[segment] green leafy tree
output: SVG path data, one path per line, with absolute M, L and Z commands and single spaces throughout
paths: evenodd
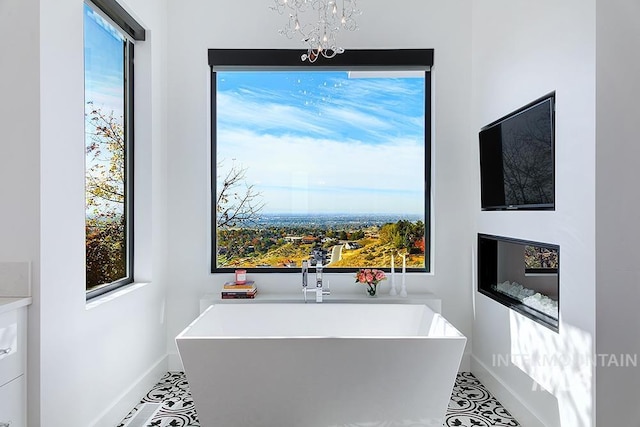
M 387 223 L 382 226 L 379 231 L 379 238 L 383 244 L 389 244 L 393 242 L 397 233 L 397 228 L 396 224 L 391 223 Z
M 356 240 L 363 239 L 365 236 L 365 232 L 362 230 L 358 230 L 351 233 L 350 237 L 352 240 Z
M 383 244 L 389 244 L 396 249 L 405 249 L 410 251 L 413 249 L 419 249 L 420 245 L 420 241 L 424 239 L 425 227 L 423 221 L 418 221 L 415 223 L 405 220 L 399 220 L 396 224 L 388 223 L 382 226 L 379 231 L 379 235 L 380 239 Z

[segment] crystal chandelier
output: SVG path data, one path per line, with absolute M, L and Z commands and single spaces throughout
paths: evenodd
M 301 55 L 301 60 L 315 62 L 318 57 L 332 58 L 336 55 L 344 52 L 344 48 L 337 46 L 336 35 L 341 28 L 352 32 L 358 29 L 355 17 L 362 12 L 357 9 L 356 0 L 341 0 L 341 9 L 338 4 L 339 0 L 274 0 L 275 5 L 270 7 L 282 15 L 288 14 L 288 21 L 286 26 L 278 32 L 290 38 L 300 35 L 302 41 L 308 45 L 307 52 Z

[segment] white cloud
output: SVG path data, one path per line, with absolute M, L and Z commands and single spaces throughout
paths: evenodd
M 293 129 L 298 128 L 307 131 L 320 133 L 324 131 L 324 127 L 317 125 L 318 121 L 317 115 L 310 110 L 301 109 L 293 106 L 275 103 L 255 102 L 243 99 L 241 100 L 234 96 L 223 93 L 218 93 L 217 98 L 217 113 L 218 123 L 228 125 L 232 124 L 241 128 L 245 128 L 249 127 L 263 129 L 271 129 L 284 128 Z
M 262 135 L 247 130 L 237 131 L 221 131 L 218 135 L 218 161 L 224 160 L 224 167 L 228 167 L 233 159 L 247 168 L 246 182 L 256 184 L 257 189 L 262 192 L 267 203 L 266 211 L 304 211 L 308 209 L 318 212 L 378 212 L 411 213 L 422 212 L 424 205 L 424 147 L 420 141 L 404 140 L 394 140 L 373 146 L 357 141 L 339 141 L 322 138 Z
M 358 109 L 348 107 L 326 106 L 320 109 L 323 120 L 328 118 L 337 121 L 346 122 L 353 126 L 361 127 L 368 131 L 384 129 L 389 129 L 391 125 L 388 120 L 383 120 L 379 117 L 362 111 L 362 108 Z

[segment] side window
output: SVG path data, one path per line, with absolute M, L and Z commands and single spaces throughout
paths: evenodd
M 133 219 L 132 215 L 133 187 L 132 177 L 133 159 L 133 63 L 134 39 L 116 21 L 124 22 L 122 16 L 109 16 L 100 6 L 113 14 L 119 7 L 116 3 L 106 2 L 84 3 L 85 111 L 85 176 L 86 286 L 87 298 L 93 297 L 133 281 Z

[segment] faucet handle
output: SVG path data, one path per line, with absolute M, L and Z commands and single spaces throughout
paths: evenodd
M 301 267 L 302 275 L 302 284 L 303 288 L 306 288 L 308 284 L 308 261 L 303 259 L 302 264 L 302 269 Z
M 322 287 L 323 279 L 323 265 L 321 259 L 318 259 L 316 265 L 316 286 L 318 287 Z

